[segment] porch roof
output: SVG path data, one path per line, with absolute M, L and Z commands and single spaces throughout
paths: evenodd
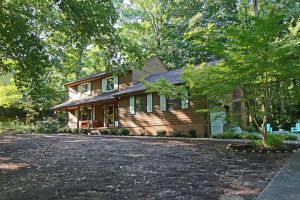
M 117 93 L 119 91 L 114 91 L 100 95 L 92 97 L 82 98 L 70 101 L 67 101 L 61 104 L 55 106 L 50 109 L 54 110 L 58 110 L 64 108 L 76 106 L 90 104 L 92 104 L 96 102 L 103 101 L 112 100 L 114 99 L 113 95 Z

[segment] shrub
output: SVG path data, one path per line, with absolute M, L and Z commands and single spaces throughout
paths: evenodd
M 123 128 L 121 129 L 120 130 L 120 134 L 126 136 L 130 135 L 130 133 L 129 129 Z
M 25 124 L 17 118 L 17 119 L 11 121 L 5 122 L 1 122 L 0 125 L 0 133 L 17 134 L 30 133 L 35 132 L 33 124 L 27 125 Z
M 114 135 L 118 135 L 119 133 L 118 129 L 109 129 L 109 134 Z
M 182 134 L 182 132 L 177 130 L 174 130 L 171 134 L 172 137 L 189 137 L 186 135 Z
M 36 121 L 35 124 L 35 129 L 37 133 L 56 133 L 59 129 L 60 125 L 58 121 L 57 121 L 52 118 L 48 118 L 42 121 Z
M 157 132 L 157 136 L 161 137 L 165 137 L 167 134 L 166 130 L 158 130 Z
M 259 135 L 255 133 L 243 133 L 239 135 L 239 138 L 243 139 L 256 140 L 260 139 Z
M 239 134 L 231 132 L 226 132 L 224 133 L 220 133 L 216 135 L 213 135 L 213 138 L 220 139 L 239 139 Z
M 101 135 L 109 135 L 109 133 L 110 133 L 108 129 L 101 129 L 100 132 Z
M 198 137 L 197 136 L 197 132 L 196 129 L 190 129 L 188 132 L 189 137 L 194 138 Z
M 298 136 L 293 134 L 286 134 L 288 135 L 284 135 L 284 139 L 287 140 L 298 140 Z
M 80 129 L 76 130 L 76 133 L 78 133 L 87 135 L 89 132 L 89 130 L 87 129 Z
M 285 136 L 281 135 L 270 134 L 268 135 L 267 136 L 264 143 L 264 147 L 269 148 L 267 147 L 274 148 L 282 148 L 284 144 L 283 145 L 284 137 Z
M 251 147 L 255 149 L 259 149 L 263 147 L 263 145 L 262 140 L 254 140 L 250 142 Z

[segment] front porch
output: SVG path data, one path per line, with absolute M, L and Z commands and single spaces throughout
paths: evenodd
M 68 107 L 63 110 L 58 110 L 66 112 L 67 121 L 67 125 L 69 128 L 80 129 L 98 129 L 98 130 L 106 128 L 114 128 L 119 126 L 118 113 L 118 106 L 117 102 L 113 101 L 114 102 L 98 103 L 100 104 L 81 105 L 74 107 Z

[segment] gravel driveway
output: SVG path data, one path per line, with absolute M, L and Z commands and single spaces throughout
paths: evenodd
M 17 136 L 0 136 L 0 199 L 21 199 L 32 200 L 61 199 L 85 199 L 90 200 L 94 199 L 113 200 L 130 199 L 134 200 L 143 199 L 166 199 L 170 200 L 183 199 L 189 200 L 198 199 L 219 199 L 223 200 L 230 199 L 255 199 L 283 164 L 289 153 L 266 154 L 235 152 L 226 150 L 227 143 L 215 141 L 200 141 L 174 140 L 154 138 L 147 138 L 95 136 L 59 135 L 19 135 Z

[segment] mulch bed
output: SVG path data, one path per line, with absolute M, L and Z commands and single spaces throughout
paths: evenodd
M 247 144 L 230 144 L 225 147 L 229 150 L 244 152 L 249 152 L 256 153 L 254 152 L 261 153 L 272 153 L 270 154 L 277 153 L 290 153 L 294 152 L 299 148 L 299 144 L 284 144 L 282 147 L 278 148 L 254 148 L 249 144 L 245 143 Z
M 291 154 L 290 152 L 285 153 L 267 154 L 226 150 L 227 145 L 233 142 L 207 141 L 171 140 L 165 139 L 108 137 L 107 136 L 43 135 L 20 135 L 0 137 L 0 199 L 78 199 L 107 199 L 111 200 L 130 199 L 168 199 L 172 200 L 179 199 L 223 199 L 255 199 L 277 172 Z

